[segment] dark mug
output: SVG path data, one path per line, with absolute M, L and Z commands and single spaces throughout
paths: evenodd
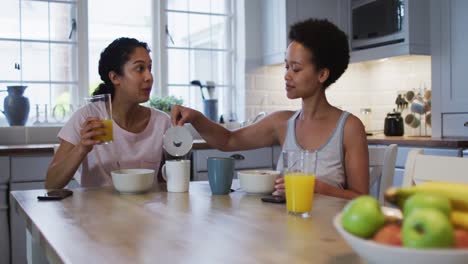
M 210 186 L 212 193 L 216 195 L 221 195 L 230 193 L 230 191 L 234 174 L 234 170 L 235 160 L 232 158 L 213 157 L 209 157 L 207 163 L 208 161 L 208 177 Z

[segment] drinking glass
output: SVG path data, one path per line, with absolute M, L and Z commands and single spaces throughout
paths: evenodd
M 289 214 L 300 216 L 306 218 L 311 216 L 313 206 L 314 190 L 315 185 L 316 153 L 314 152 L 299 150 L 294 150 L 290 151 L 283 151 L 283 165 L 284 167 L 283 172 L 285 183 L 286 198 L 287 210 Z
M 85 98 L 86 103 L 85 107 L 86 111 L 88 117 L 95 117 L 99 119 L 103 124 L 105 128 L 97 128 L 96 130 L 100 131 L 104 131 L 106 133 L 103 135 L 99 135 L 92 138 L 95 140 L 101 140 L 105 144 L 112 142 L 113 138 L 112 112 L 111 94 L 102 94 L 96 95 L 91 97 Z

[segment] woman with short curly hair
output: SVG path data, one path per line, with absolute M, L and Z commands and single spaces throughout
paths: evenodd
M 297 111 L 279 111 L 271 114 L 254 124 L 234 131 L 230 131 L 210 121 L 199 112 L 185 107 L 176 107 L 172 109 L 172 123 L 178 126 L 190 121 L 209 145 L 224 151 L 245 150 L 280 144 L 284 150 L 311 150 L 317 165 L 315 191 L 319 193 L 349 199 L 369 192 L 369 173 L 368 148 L 366 136 L 363 124 L 357 117 L 330 104 L 324 90 L 337 80 L 345 71 L 349 62 L 349 48 L 346 34 L 328 20 L 310 19 L 292 25 L 289 34 L 290 42 L 287 49 L 285 61 L 285 88 L 286 96 L 290 99 L 302 99 L 302 108 Z M 277 181 L 276 190 L 284 193 L 284 182 L 281 177 Z M 282 160 L 280 156 L 278 168 L 282 169 Z

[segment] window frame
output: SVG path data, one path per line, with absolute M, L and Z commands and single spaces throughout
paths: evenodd
M 23 37 L 21 33 L 20 33 L 19 37 L 11 38 L 5 37 L 7 38 L 0 37 L 1 42 L 11 42 L 19 46 L 19 64 L 22 68 L 24 57 L 24 45 L 28 43 L 39 43 L 48 45 L 49 71 L 49 75 L 48 79 L 41 80 L 25 79 L 23 70 L 20 71 L 18 79 L 0 79 L 0 83 L 8 85 L 18 85 L 41 84 L 49 86 L 49 93 L 53 93 L 52 86 L 55 85 L 71 85 L 77 88 L 71 90 L 70 99 L 70 104 L 76 105 L 79 102 L 74 98 L 77 98 L 79 89 L 81 90 L 80 85 L 81 81 L 80 74 L 81 59 L 80 58 L 80 30 L 76 28 L 72 32 L 77 36 L 73 39 L 68 41 L 62 40 L 40 39 L 32 39 Z M 67 45 L 75 48 L 76 52 L 72 57 L 73 65 L 72 63 L 74 75 L 72 80 L 66 81 L 51 80 L 51 70 L 50 59 L 52 54 L 50 45 L 55 45 L 53 44 Z M 71 18 L 76 20 L 78 25 L 80 20 L 79 16 L 80 12 L 80 5 L 86 4 L 87 0 L 83 1 L 79 0 L 18 0 L 17 2 L 19 6 L 19 30 L 21 30 L 22 16 L 22 2 L 34 2 L 53 3 L 66 4 L 72 6 L 72 10 L 75 11 Z M 49 11 L 48 23 L 50 27 L 50 9 Z M 49 103 L 52 99 L 52 94 L 49 94 Z M 33 109 L 31 105 L 30 116 Z M 49 27 L 49 37 L 51 32 Z
M 160 59 L 158 62 L 159 64 L 157 68 L 159 76 L 155 76 L 155 83 L 157 79 L 159 89 L 152 89 L 158 91 L 153 95 L 160 96 L 168 95 L 169 91 L 168 86 L 183 86 L 190 87 L 190 84 L 169 84 L 168 79 L 168 50 L 185 50 L 189 51 L 193 50 L 222 51 L 227 51 L 229 57 L 230 63 L 228 72 L 229 76 L 230 84 L 216 84 L 216 87 L 223 89 L 229 89 L 229 91 L 225 92 L 223 98 L 218 98 L 224 102 L 224 109 L 218 109 L 219 116 L 222 114 L 229 115 L 224 117 L 227 118 L 231 115 L 235 115 L 238 106 L 237 97 L 237 78 L 236 74 L 237 52 L 237 22 L 236 18 L 237 14 L 237 0 L 230 0 L 229 14 L 223 16 L 229 18 L 229 29 L 230 47 L 225 49 L 201 48 L 194 48 L 168 47 L 166 43 L 166 34 L 165 29 L 167 22 L 167 11 L 180 13 L 208 15 L 219 15 L 219 13 L 202 12 L 194 11 L 184 11 L 167 9 L 167 0 L 157 1 L 155 2 L 159 2 L 158 9 L 154 9 L 160 14 L 158 22 L 158 28 L 161 30 L 154 30 L 157 31 L 154 35 L 158 35 L 157 43 L 159 47 L 158 52 Z
M 72 42 L 76 47 L 77 52 L 76 61 L 76 81 L 70 82 L 50 81 L 39 81 L 42 83 L 46 83 L 50 85 L 57 84 L 69 84 L 76 85 L 77 88 L 72 90 L 70 97 L 70 103 L 77 107 L 80 103 L 80 99 L 89 96 L 89 49 L 88 26 L 88 0 L 20 0 L 17 2 L 26 1 L 51 2 L 60 3 L 70 3 L 75 5 L 77 28 L 75 32 L 77 38 Z M 152 53 L 154 82 L 151 96 L 164 96 L 168 95 L 168 61 L 165 29 L 167 18 L 166 6 L 168 0 L 151 0 L 152 19 L 153 23 L 152 30 Z M 238 107 L 237 90 L 238 76 L 236 75 L 237 53 L 237 38 L 236 34 L 237 30 L 237 0 L 230 0 L 230 12 L 228 16 L 230 20 L 229 33 L 231 42 L 229 52 L 230 66 L 229 73 L 230 85 L 216 85 L 225 89 L 229 89 L 229 92 L 224 93 L 223 99 L 225 103 L 224 109 L 219 109 L 219 114 L 224 113 L 228 114 L 237 113 Z M 12 83 L 14 81 L 0 80 L 0 82 L 7 83 Z M 203 12 L 192 12 L 195 14 L 211 14 Z M 23 83 L 21 76 L 19 81 L 13 83 Z M 58 41 L 46 41 L 50 44 Z M 33 83 L 36 81 L 24 81 L 28 83 Z

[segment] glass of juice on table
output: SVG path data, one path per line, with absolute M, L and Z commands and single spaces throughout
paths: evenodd
M 105 134 L 93 137 L 93 139 L 100 140 L 105 144 L 112 142 L 113 138 L 112 112 L 111 94 L 99 94 L 101 95 L 96 95 L 85 99 L 87 104 L 85 105 L 86 111 L 88 117 L 97 117 L 100 121 L 95 122 L 102 122 L 104 126 L 103 128 L 98 128 L 98 130 L 106 132 Z
M 292 151 L 283 151 L 283 164 L 284 168 L 283 172 L 285 183 L 286 201 L 288 213 L 306 218 L 311 216 L 313 205 L 313 201 L 315 182 L 316 155 L 314 155 L 314 152 L 299 150 Z

